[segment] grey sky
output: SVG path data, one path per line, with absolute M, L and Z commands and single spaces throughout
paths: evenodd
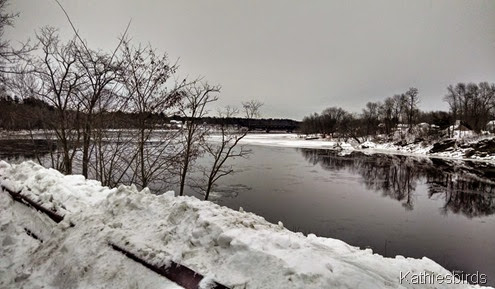
M 329 106 L 339 106 L 358 113 L 367 101 L 378 101 L 415 85 L 420 91 L 421 108 L 427 110 L 448 109 L 442 98 L 448 85 L 463 81 L 495 81 L 495 0 L 477 1 L 436 0 L 310 1 L 269 0 L 249 1 L 183 1 L 82 0 L 78 1 L 60 0 L 82 34 L 92 48 L 110 49 L 115 46 L 128 21 L 132 18 L 130 33 L 135 41 L 149 43 L 166 53 L 174 60 L 180 57 L 181 73 L 194 77 L 201 75 L 212 84 L 222 85 L 221 104 L 239 105 L 242 100 L 258 99 L 265 103 L 262 111 L 263 117 L 286 117 L 298 119 L 313 112 L 319 112 Z M 64 15 L 53 0 L 11 0 L 11 10 L 21 12 L 15 28 L 7 32 L 9 37 L 17 41 L 33 37 L 35 30 L 44 25 L 57 26 L 65 38 L 72 34 Z

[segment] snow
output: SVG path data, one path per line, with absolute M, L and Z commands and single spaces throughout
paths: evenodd
M 329 148 L 333 149 L 336 148 L 339 142 L 334 141 L 322 140 L 307 140 L 303 137 L 299 137 L 295 134 L 247 134 L 241 141 L 241 143 L 248 144 L 269 146 L 284 147 L 307 148 Z M 221 139 L 221 136 L 213 135 L 209 138 L 214 141 Z
M 282 223 L 272 224 L 252 213 L 234 210 L 192 197 L 175 197 L 172 191 L 156 196 L 147 189 L 139 191 L 133 186 L 113 188 L 102 187 L 98 182 L 87 180 L 80 176 L 65 176 L 54 170 L 42 168 L 31 161 L 12 166 L 2 161 L 0 165 L 0 184 L 39 201 L 44 206 L 65 215 L 65 220 L 57 225 L 44 215 L 15 201 L 5 191 L 0 193 L 0 288 L 180 288 L 174 283 L 154 273 L 110 248 L 108 242 L 114 243 L 157 265 L 167 265 L 172 260 L 207 276 L 200 284 L 202 288 L 209 288 L 213 280 L 232 288 L 458 288 L 481 288 L 477 285 L 459 284 L 400 284 L 400 272 L 413 274 L 448 275 L 448 271 L 428 258 L 416 259 L 402 257 L 386 258 L 374 253 L 370 249 L 362 250 L 335 239 L 318 237 L 312 234 L 307 236 L 287 230 Z M 27 235 L 23 228 L 29 229 L 42 239 L 43 243 Z
M 349 140 L 346 142 L 335 139 L 317 139 L 307 140 L 302 136 L 295 134 L 248 134 L 241 140 L 241 144 L 269 146 L 301 148 L 329 149 L 340 150 L 340 155 L 345 155 L 353 151 L 358 151 L 369 154 L 372 153 L 397 154 L 415 156 L 444 158 L 449 159 L 466 159 L 478 161 L 495 161 L 495 155 L 488 155 L 484 157 L 480 157 L 474 156 L 470 158 L 465 158 L 465 153 L 467 149 L 457 148 L 455 150 L 436 153 L 429 153 L 433 146 L 433 144 L 413 143 L 403 146 L 389 142 L 381 143 L 375 142 L 368 140 L 360 144 L 353 140 Z M 481 137 L 465 142 L 471 143 L 488 138 L 486 137 Z

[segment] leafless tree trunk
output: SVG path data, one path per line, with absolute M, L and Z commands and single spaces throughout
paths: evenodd
M 106 55 L 100 52 L 91 51 L 82 45 L 78 45 L 76 52 L 78 68 L 84 76 L 86 85 L 84 91 L 79 94 L 82 111 L 84 115 L 82 132 L 83 136 L 82 147 L 82 174 L 87 178 L 90 158 L 90 151 L 91 137 L 94 119 L 96 113 L 97 105 L 100 100 L 105 89 L 110 89 L 117 84 L 114 84 L 119 74 L 121 67 L 115 56 L 116 50 L 110 55 Z
M 217 93 L 220 91 L 220 87 L 216 86 L 211 86 L 206 83 L 201 83 L 188 88 L 183 102 L 180 104 L 179 109 L 180 115 L 186 120 L 181 130 L 182 135 L 181 135 L 179 159 L 179 195 L 183 195 L 185 186 L 186 178 L 192 164 L 200 154 L 201 144 L 204 143 L 204 137 L 207 132 L 205 127 L 199 122 L 202 118 L 208 114 L 207 105 L 214 102 L 218 99 Z
M 405 93 L 406 97 L 407 107 L 407 113 L 409 130 L 411 133 L 414 123 L 415 125 L 415 117 L 417 113 L 417 106 L 419 102 L 418 95 L 418 89 L 413 87 L 412 87 Z
M 40 43 L 42 55 L 33 59 L 33 74 L 37 79 L 36 84 L 40 87 L 34 90 L 41 99 L 47 102 L 55 108 L 56 116 L 56 122 L 50 124 L 50 128 L 53 129 L 59 141 L 62 152 L 62 166 L 58 168 L 65 173 L 71 174 L 73 162 L 81 136 L 80 126 L 81 122 L 81 118 L 80 111 L 81 105 L 77 97 L 83 84 L 82 75 L 78 73 L 76 66 L 75 47 L 75 43 L 73 39 L 66 44 L 61 44 L 55 29 L 46 27 L 41 29 L 41 32 L 37 36 Z
M 251 101 L 243 102 L 242 104 L 245 115 L 246 118 L 250 119 L 259 118 L 261 115 L 261 108 L 264 104 L 261 102 L 257 100 L 249 100 Z
M 242 109 L 244 110 L 244 114 L 248 121 L 248 130 L 252 130 L 252 119 L 256 119 L 261 117 L 261 108 L 264 104 L 258 100 L 254 99 L 250 100 L 242 103 Z
M 124 43 L 130 23 L 129 23 L 118 44 L 111 54 L 106 54 L 102 52 L 89 49 L 84 39 L 82 39 L 67 12 L 58 0 L 55 0 L 65 15 L 75 34 L 75 43 L 78 42 L 75 46 L 74 52 L 77 62 L 76 64 L 85 81 L 84 91 L 78 94 L 79 100 L 82 107 L 83 116 L 82 123 L 82 174 L 88 178 L 88 170 L 90 158 L 90 149 L 94 115 L 97 104 L 102 96 L 103 91 L 116 84 L 114 83 L 118 77 L 121 70 L 121 62 L 117 59 L 116 55 L 119 50 L 120 46 Z
M 482 82 L 478 84 L 472 83 L 467 84 L 463 83 L 459 83 L 455 86 L 449 85 L 447 88 L 448 92 L 444 99 L 445 101 L 449 103 L 451 113 L 455 121 L 460 120 L 462 124 L 467 125 L 476 132 L 480 132 L 485 129 L 488 122 L 493 115 L 495 107 L 495 84 L 490 84 L 486 82 Z
M 122 48 L 123 66 L 121 81 L 124 88 L 129 110 L 136 115 L 137 131 L 135 142 L 137 155 L 133 160 L 133 180 L 137 181 L 140 186 L 147 187 L 153 179 L 168 172 L 175 165 L 174 142 L 175 138 L 173 133 L 156 133 L 159 125 L 157 114 L 166 113 L 178 105 L 184 96 L 184 89 L 191 84 L 185 80 L 180 83 L 176 82 L 174 76 L 178 68 L 177 64 L 170 64 L 167 55 L 158 55 L 154 49 L 148 46 L 132 46 L 128 41 L 124 41 Z
M 217 181 L 221 178 L 234 172 L 233 166 L 227 164 L 227 160 L 239 157 L 247 157 L 250 153 L 250 151 L 241 146 L 237 149 L 239 142 L 247 135 L 248 131 L 247 129 L 237 128 L 232 125 L 221 123 L 217 128 L 220 132 L 220 141 L 207 141 L 202 144 L 204 150 L 213 160 L 211 167 L 203 169 L 203 173 L 205 184 L 200 187 L 204 194 L 205 200 L 208 200 L 211 191 Z M 224 118 L 230 118 L 235 116 L 239 112 L 235 108 L 228 107 L 219 113 L 219 117 Z M 257 113 L 253 109 L 251 112 Z
M 99 180 L 103 185 L 110 186 L 115 186 L 122 183 L 130 184 L 129 171 L 136 155 L 135 151 L 132 149 L 133 139 L 129 134 L 129 130 L 123 129 L 129 124 L 124 124 L 125 120 L 118 119 L 116 111 L 121 111 L 125 110 L 126 101 L 111 91 L 104 90 L 101 97 L 98 99 L 96 109 L 97 113 L 92 121 L 91 140 L 91 150 L 89 156 L 89 168 L 88 172 L 92 178 Z
M 261 108 L 264 104 L 262 102 L 252 99 L 254 100 L 246 101 L 248 102 L 243 102 L 242 105 L 244 112 L 245 116 L 248 120 L 248 130 L 251 130 L 251 120 L 254 119 L 260 118 L 261 114 Z
M 378 130 L 379 120 L 379 108 L 382 104 L 378 102 L 368 102 L 363 110 L 363 112 L 362 116 L 365 122 L 366 130 L 366 136 L 376 136 L 377 128 Z
M 21 60 L 26 60 L 28 57 L 28 53 L 34 50 L 34 46 L 30 45 L 29 41 L 21 43 L 20 47 L 14 48 L 8 40 L 4 40 L 4 36 L 5 28 L 14 26 L 14 19 L 20 14 L 16 13 L 11 13 L 5 12 L 9 4 L 7 0 L 0 0 L 0 83 L 5 84 L 7 81 L 6 75 L 11 74 L 22 74 L 26 73 L 25 66 L 21 67 L 24 68 L 21 70 L 18 68 L 22 68 L 17 64 Z

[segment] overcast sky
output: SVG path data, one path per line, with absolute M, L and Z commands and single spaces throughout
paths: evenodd
M 257 99 L 265 103 L 262 112 L 262 117 L 285 117 L 297 119 L 330 106 L 340 106 L 353 112 L 360 112 L 367 101 L 377 101 L 405 91 L 412 86 L 419 88 L 422 110 L 448 109 L 442 99 L 447 85 L 459 82 L 484 81 L 495 82 L 495 0 L 477 1 L 436 0 L 310 1 L 269 0 L 249 1 L 218 0 L 178 1 L 90 0 L 60 0 L 80 32 L 92 48 L 110 49 L 118 43 L 117 39 L 132 18 L 130 34 L 136 42 L 149 43 L 168 55 L 173 60 L 180 58 L 181 73 L 191 77 L 202 76 L 212 84 L 220 84 L 222 88 L 220 105 L 238 105 L 244 100 Z M 7 38 L 20 41 L 33 36 L 36 30 L 45 25 L 58 27 L 63 37 L 68 38 L 72 35 L 68 22 L 54 0 L 11 0 L 10 10 L 21 12 L 14 29 L 7 30 Z

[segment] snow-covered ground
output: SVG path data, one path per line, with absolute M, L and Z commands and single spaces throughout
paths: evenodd
M 32 162 L 11 165 L 2 161 L 0 165 L 0 183 L 11 190 L 17 191 L 66 217 L 58 225 L 43 214 L 15 201 L 4 191 L 0 192 L 0 280 L 0 288 L 180 288 L 173 283 L 111 249 L 107 243 L 114 243 L 157 265 L 168 264 L 171 259 L 231 288 L 418 288 L 479 288 L 479 286 L 437 281 L 453 275 L 429 258 L 416 259 L 400 257 L 388 258 L 349 245 L 339 240 L 292 232 L 284 228 L 282 223 L 272 225 L 259 216 L 240 210 L 236 211 L 191 197 L 176 197 L 170 192 L 160 195 L 151 194 L 147 189 L 139 191 L 134 187 L 107 188 L 94 181 L 86 180 L 81 176 L 65 176 L 55 170 L 43 168 Z M 43 243 L 26 234 L 25 228 L 37 235 Z
M 355 141 L 351 140 L 347 142 L 337 140 L 325 139 L 305 139 L 305 137 L 294 134 L 247 134 L 240 143 L 245 144 L 284 147 L 307 148 L 335 149 L 340 150 L 342 154 L 346 154 L 352 151 L 360 151 L 364 153 L 383 153 L 402 154 L 416 156 L 424 156 L 445 158 L 452 159 L 468 159 L 464 156 L 467 149 L 459 148 L 449 151 L 434 153 L 429 153 L 434 145 L 424 145 L 419 143 L 402 146 L 391 143 L 378 143 L 369 141 L 359 144 Z M 488 155 L 484 157 L 473 156 L 468 160 L 495 161 L 495 155 Z M 476 140 L 471 141 L 475 142 Z
M 338 149 L 341 150 L 353 150 L 355 149 L 351 144 L 343 142 L 320 139 L 316 139 L 308 140 L 303 137 L 296 134 L 255 134 L 257 133 L 252 134 L 250 133 L 245 136 L 240 142 L 242 144 L 258 145 L 267 146 L 283 147 L 306 148 Z M 213 141 L 217 141 L 221 139 L 221 137 L 217 135 L 212 135 L 208 138 Z

